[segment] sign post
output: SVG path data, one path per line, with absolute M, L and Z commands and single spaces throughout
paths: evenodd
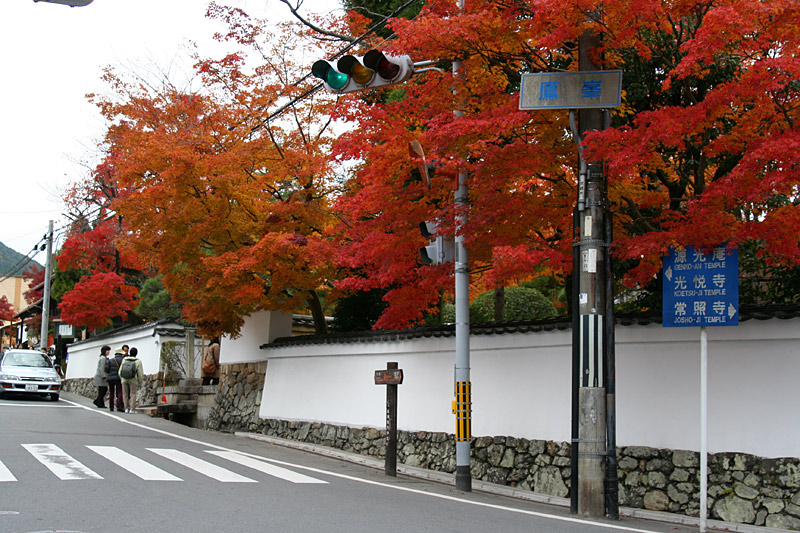
M 585 161 L 581 144 L 584 133 L 607 128 L 610 120 L 608 109 L 621 105 L 622 70 L 596 70 L 590 50 L 599 46 L 598 35 L 590 32 L 581 36 L 579 46 L 579 71 L 523 74 L 520 92 L 519 110 L 569 109 L 570 124 L 579 152 L 578 200 L 575 212 L 573 272 L 577 279 L 573 297 L 573 388 L 571 464 L 571 512 L 598 518 L 606 511 L 611 519 L 618 518 L 618 488 L 616 454 L 613 288 L 609 250 L 611 245 L 611 217 L 603 161 Z M 580 126 L 574 119 L 580 113 Z
M 683 327 L 700 326 L 700 490 L 699 531 L 705 532 L 707 525 L 707 490 L 708 468 L 707 430 L 708 412 L 708 371 L 707 326 L 738 326 L 739 315 L 738 286 L 738 250 L 726 250 L 725 246 L 716 247 L 708 253 L 692 246 L 687 246 L 682 250 L 671 248 L 663 263 L 662 317 L 664 327 Z
M 388 476 L 396 477 L 397 464 L 397 408 L 398 386 L 403 380 L 403 371 L 399 369 L 397 362 L 387 362 L 387 370 L 375 370 L 374 381 L 376 385 L 386 385 L 386 437 L 385 474 Z

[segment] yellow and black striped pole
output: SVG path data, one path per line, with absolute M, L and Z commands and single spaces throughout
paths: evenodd
M 454 413 L 456 416 L 456 442 L 471 442 L 471 382 L 467 381 L 456 382 L 456 399 L 454 403 Z

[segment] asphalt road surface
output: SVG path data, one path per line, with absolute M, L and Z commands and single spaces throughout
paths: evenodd
M 246 531 L 291 532 L 580 532 L 681 532 L 695 529 L 631 519 L 618 522 L 582 520 L 565 509 L 476 492 L 463 493 L 450 486 L 405 477 L 389 478 L 377 470 L 237 436 L 199 430 L 140 414 L 113 413 L 93 407 L 88 399 L 65 393 L 59 403 L 32 398 L 0 399 L 0 532 L 233 532 Z

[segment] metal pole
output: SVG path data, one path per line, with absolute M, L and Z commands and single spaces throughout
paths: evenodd
M 615 386 L 616 382 L 615 361 L 615 325 L 613 265 L 609 246 L 613 241 L 613 222 L 608 192 L 608 181 L 604 179 L 605 215 L 604 222 L 605 228 L 606 256 L 605 270 L 606 282 L 606 320 L 605 337 L 606 402 L 607 458 L 605 486 L 606 512 L 609 518 L 619 520 L 619 506 L 618 467 L 616 449 L 616 419 Z M 606 110 L 604 114 L 604 129 L 609 126 L 609 114 Z
M 700 366 L 700 419 L 701 423 L 700 448 L 700 519 L 699 532 L 705 532 L 707 524 L 707 490 L 708 468 L 707 431 L 708 389 L 707 391 L 708 382 L 707 333 L 707 329 L 704 325 L 700 331 L 700 345 L 701 349 Z
M 387 434 L 385 464 L 385 475 L 389 476 L 396 477 L 397 467 L 397 413 L 398 385 L 394 384 L 386 384 L 386 428 Z M 398 369 L 398 362 L 387 362 L 387 370 Z
M 571 386 L 572 396 L 571 451 L 571 462 L 570 511 L 573 515 L 578 513 L 578 494 L 579 472 L 578 467 L 579 455 L 579 400 L 580 378 L 580 338 L 579 334 L 580 320 L 578 300 L 579 286 L 580 256 L 580 250 L 578 244 L 580 231 L 579 214 L 579 205 L 573 211 L 573 264 L 571 305 L 572 325 L 572 382 Z M 573 111 L 570 111 L 571 117 L 573 117 Z
M 47 242 L 47 252 L 45 270 L 44 285 L 42 301 L 42 322 L 41 327 L 39 348 L 46 352 L 48 349 L 47 343 L 49 327 L 50 295 L 52 268 L 53 224 L 53 220 L 50 220 L 48 225 Z
M 471 492 L 470 450 L 471 446 L 471 393 L 470 370 L 470 351 L 469 336 L 470 332 L 469 309 L 469 266 L 467 249 L 465 243 L 464 227 L 467 220 L 466 209 L 468 205 L 467 188 L 467 172 L 458 172 L 458 188 L 455 194 L 455 201 L 458 212 L 456 217 L 455 240 L 455 317 L 456 352 L 455 373 L 456 407 L 456 466 L 455 483 L 458 490 Z M 462 76 L 462 60 L 456 59 L 453 63 L 453 75 L 456 80 Z M 459 118 L 464 116 L 457 103 L 454 115 Z M 457 6 L 461 11 L 464 7 L 464 0 L 457 0 Z

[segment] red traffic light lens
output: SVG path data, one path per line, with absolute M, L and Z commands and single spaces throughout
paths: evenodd
M 370 50 L 364 57 L 364 65 L 373 70 L 382 78 L 386 80 L 394 80 L 400 72 L 401 66 L 393 62 L 381 52 L 377 50 Z

